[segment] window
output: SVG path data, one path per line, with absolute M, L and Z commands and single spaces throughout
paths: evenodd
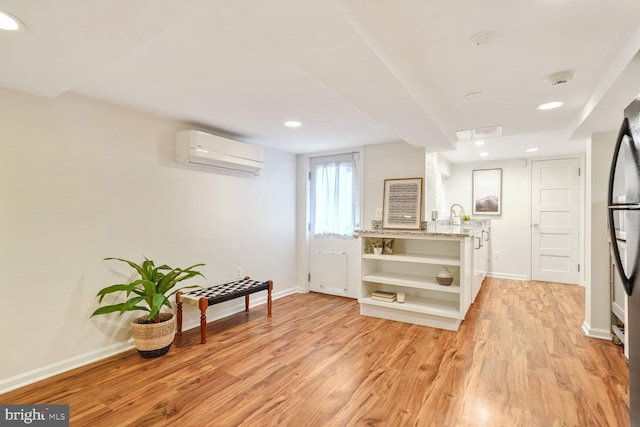
M 352 237 L 356 226 L 357 188 L 356 154 L 311 158 L 311 230 L 314 236 L 337 236 Z

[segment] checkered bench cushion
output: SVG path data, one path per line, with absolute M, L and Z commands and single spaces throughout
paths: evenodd
M 270 289 L 268 280 L 263 282 L 250 279 L 243 279 L 206 288 L 198 289 L 183 293 L 181 296 L 182 301 L 192 304 L 197 305 L 200 298 L 206 298 L 208 301 L 208 305 L 212 305 L 240 297 L 252 293 Z

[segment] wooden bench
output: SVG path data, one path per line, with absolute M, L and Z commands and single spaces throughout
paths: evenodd
M 273 284 L 271 280 L 261 282 L 246 277 L 241 280 L 185 292 L 180 291 L 176 293 L 177 315 L 177 331 L 180 335 L 182 331 L 182 302 L 198 306 L 201 312 L 201 318 L 200 327 L 202 344 L 206 343 L 206 311 L 209 306 L 233 299 L 243 296 L 245 297 L 245 311 L 249 311 L 249 295 L 263 290 L 267 290 L 267 316 L 271 318 L 272 306 L 272 294 Z

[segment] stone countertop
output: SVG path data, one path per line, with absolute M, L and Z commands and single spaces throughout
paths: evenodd
M 375 230 L 356 230 L 355 237 L 393 236 L 440 237 L 466 237 L 478 235 L 484 230 L 490 228 L 490 220 L 473 220 L 461 225 L 451 225 L 448 220 L 440 220 L 433 222 L 429 222 L 426 229 L 418 230 L 393 230 L 389 229 Z

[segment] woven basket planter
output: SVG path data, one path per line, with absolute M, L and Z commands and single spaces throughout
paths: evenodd
M 175 320 L 173 313 L 160 313 L 160 323 L 147 323 L 149 322 L 146 316 L 138 318 L 132 321 L 131 325 L 132 335 L 136 347 L 140 355 L 144 358 L 153 358 L 161 356 L 168 352 L 175 336 L 176 327 Z

